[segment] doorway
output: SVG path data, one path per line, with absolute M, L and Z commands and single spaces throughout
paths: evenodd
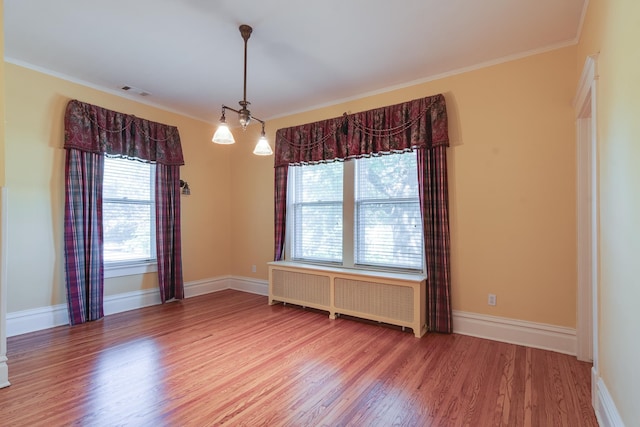
M 577 358 L 581 360 L 593 362 L 592 375 L 592 399 L 596 399 L 595 385 L 598 374 L 598 237 L 599 228 L 597 122 L 596 110 L 597 82 L 597 54 L 587 58 L 574 102 L 576 111 L 577 135 L 577 278 Z

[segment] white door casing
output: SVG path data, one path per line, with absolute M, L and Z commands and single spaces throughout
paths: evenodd
M 598 197 L 598 161 L 596 99 L 597 95 L 597 54 L 587 57 L 574 102 L 576 114 L 577 134 L 577 258 L 577 358 L 581 360 L 593 362 L 592 377 L 592 398 L 595 406 L 595 381 L 598 377 L 598 261 L 599 218 Z

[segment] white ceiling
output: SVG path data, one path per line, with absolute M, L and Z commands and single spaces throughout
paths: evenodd
M 253 33 L 248 43 L 248 70 L 247 97 L 253 116 L 267 119 L 399 86 L 525 54 L 576 43 L 586 0 L 326 0 L 313 2 L 290 0 L 4 0 L 5 60 L 130 97 L 210 122 L 217 122 L 222 104 L 237 108 L 243 89 L 243 42 L 238 29 L 240 24 L 252 25 Z M 145 98 L 119 90 L 125 84 L 151 93 Z

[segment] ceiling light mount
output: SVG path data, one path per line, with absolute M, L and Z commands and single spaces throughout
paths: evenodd
M 253 152 L 255 155 L 269 155 L 273 154 L 265 134 L 265 121 L 252 116 L 250 111 L 247 107 L 251 104 L 246 99 L 247 75 L 247 44 L 253 30 L 249 25 L 240 25 L 239 30 L 244 41 L 244 70 L 243 93 L 243 100 L 239 101 L 240 109 L 238 110 L 222 105 L 222 114 L 220 120 L 220 124 L 212 139 L 213 143 L 224 144 L 234 144 L 235 140 L 226 123 L 225 111 L 228 109 L 237 113 L 239 122 L 243 130 L 245 131 L 252 119 L 257 121 L 262 124 L 261 136 Z
M 251 26 L 245 24 L 241 24 L 243 25 L 240 25 L 239 30 L 243 39 L 245 42 L 245 46 L 253 31 Z

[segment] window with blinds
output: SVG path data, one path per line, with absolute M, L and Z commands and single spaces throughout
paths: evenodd
M 404 153 L 325 164 L 289 167 L 288 247 L 290 260 L 338 264 L 345 267 L 423 271 L 423 238 L 418 189 L 416 152 Z
M 155 165 L 134 160 L 118 158 L 105 157 L 105 162 L 103 182 L 103 209 L 104 263 L 125 263 L 150 261 L 155 261 L 156 257 L 155 238 Z
M 423 251 L 422 226 L 418 190 L 416 152 L 359 159 L 355 165 L 355 225 L 355 242 L 354 259 L 356 264 L 371 266 L 421 270 L 423 262 Z
M 296 260 L 337 263 L 342 262 L 343 211 L 342 207 L 343 177 L 342 163 L 333 163 L 290 167 L 289 172 L 292 191 L 290 192 L 291 206 L 290 215 L 291 225 L 290 229 L 293 235 L 291 247 L 292 251 L 292 258 Z

